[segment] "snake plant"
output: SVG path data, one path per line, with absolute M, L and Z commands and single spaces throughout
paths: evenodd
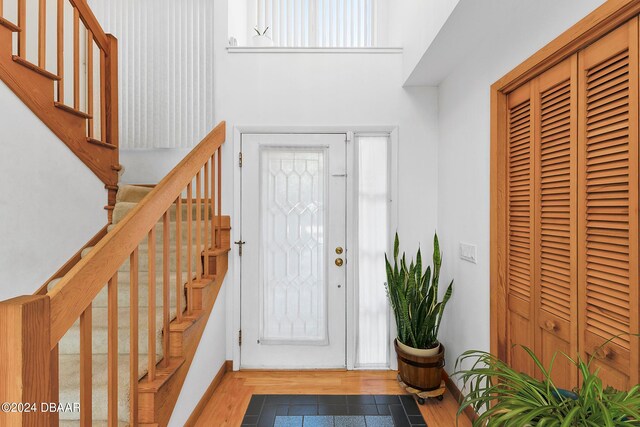
M 463 388 L 467 393 L 461 401 L 458 416 L 469 406 L 481 415 L 472 423 L 474 427 L 538 426 L 543 427 L 625 427 L 640 426 L 640 385 L 636 385 L 628 391 L 618 391 L 610 387 L 604 387 L 597 370 L 591 366 L 593 357 L 586 362 L 579 357 L 575 360 L 563 353 L 555 353 L 548 370 L 529 348 L 522 346 L 539 370 L 540 380 L 515 370 L 496 357 L 486 352 L 473 350 L 463 353 L 456 363 L 456 372 L 452 375 L 463 380 Z M 568 359 L 570 363 L 579 370 L 581 378 L 581 386 L 571 391 L 557 388 L 551 377 L 551 371 L 557 354 Z M 460 369 L 462 365 L 470 366 L 470 369 Z
M 385 254 L 387 280 L 386 287 L 389 300 L 394 312 L 397 328 L 397 336 L 399 341 L 408 346 L 419 349 L 426 349 L 438 347 L 438 334 L 445 306 L 450 298 L 452 293 L 453 280 L 448 286 L 442 300 L 438 302 L 438 285 L 442 260 L 437 234 L 434 234 L 433 271 L 429 265 L 423 273 L 422 257 L 420 249 L 418 249 L 415 262 L 412 260 L 408 267 L 404 253 L 399 261 L 399 240 L 397 232 L 394 239 L 393 259 L 393 267 Z

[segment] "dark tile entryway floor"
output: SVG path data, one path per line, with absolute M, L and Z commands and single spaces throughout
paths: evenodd
M 413 397 L 408 395 L 253 395 L 241 426 L 276 427 L 400 427 L 427 426 Z

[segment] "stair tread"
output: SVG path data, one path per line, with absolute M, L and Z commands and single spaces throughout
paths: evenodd
M 228 247 L 226 248 L 218 248 L 206 250 L 205 251 L 207 255 L 214 255 L 212 256 L 220 255 L 230 252 L 230 248 Z
M 43 68 L 42 68 L 35 64 L 17 55 L 13 55 L 12 57 L 15 62 L 43 76 L 53 80 L 61 80 L 61 77 Z
M 186 286 L 190 286 L 193 288 L 199 289 L 204 288 L 212 284 L 216 281 L 216 277 L 217 276 L 214 275 L 210 276 L 204 276 L 200 279 L 194 280 L 188 285 Z
M 56 101 L 54 104 L 55 107 L 60 109 L 71 114 L 87 119 L 91 119 L 92 117 L 91 115 L 82 111 L 62 103 Z
M 86 141 L 97 146 L 112 150 L 117 150 L 118 146 L 108 143 L 102 141 L 94 138 L 89 137 L 85 139 L 88 140 Z
M 156 369 L 156 374 L 155 379 L 151 382 L 147 380 L 148 374 L 139 381 L 138 388 L 139 391 L 145 393 L 154 393 L 158 391 L 172 376 L 182 365 L 186 361 L 181 357 L 170 357 L 168 366 L 162 366 L 159 362 L 159 365 Z
M 201 310 L 194 310 L 190 313 L 185 313 L 182 317 L 182 321 L 173 320 L 170 324 L 169 328 L 171 332 L 183 332 L 190 328 L 194 324 L 200 319 L 204 312 Z

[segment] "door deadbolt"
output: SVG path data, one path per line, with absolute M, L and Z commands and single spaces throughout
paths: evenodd
M 341 258 L 336 258 L 335 261 L 335 265 L 339 267 L 341 267 L 343 264 L 343 259 Z
M 335 253 L 339 255 L 343 253 L 343 248 L 339 246 L 337 248 L 336 246 Z

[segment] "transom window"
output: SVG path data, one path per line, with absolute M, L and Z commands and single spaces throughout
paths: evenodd
M 235 0 L 230 5 L 230 28 L 231 44 L 265 47 L 298 47 L 357 48 L 376 47 L 378 43 L 377 30 L 378 0 L 240 0 L 237 4 Z M 237 15 L 234 19 L 231 14 Z M 242 26 L 246 29 L 245 35 Z M 235 22 L 231 23 L 232 18 Z

